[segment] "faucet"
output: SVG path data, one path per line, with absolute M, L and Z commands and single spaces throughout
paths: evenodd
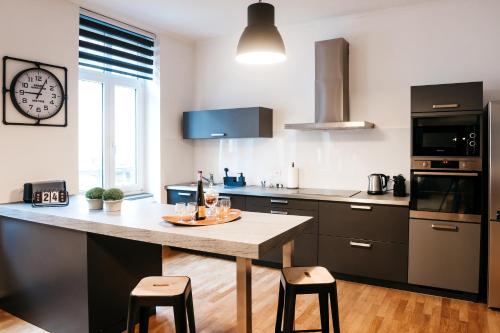
M 215 185 L 214 178 L 214 177 L 213 173 L 209 173 L 209 178 L 207 178 L 203 176 L 202 175 L 203 181 L 204 179 L 207 183 L 208 181 L 209 186 L 211 186 Z

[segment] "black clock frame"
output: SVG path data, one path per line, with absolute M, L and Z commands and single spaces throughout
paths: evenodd
M 7 56 L 3 56 L 3 84 L 2 88 L 3 102 L 3 124 L 8 125 L 42 126 L 53 127 L 67 127 L 67 116 L 68 112 L 67 105 L 67 68 L 62 66 L 53 65 L 40 62 L 22 59 Z M 64 85 L 58 80 L 64 90 L 63 100 L 62 104 L 64 104 L 64 124 L 49 124 L 41 123 L 41 121 L 46 120 L 51 118 L 41 119 L 28 116 L 24 112 L 19 110 L 14 101 L 13 100 L 13 104 L 17 111 L 20 111 L 21 114 L 31 120 L 36 120 L 36 123 L 31 123 L 11 122 L 7 121 L 7 102 L 6 98 L 8 92 L 10 96 L 11 91 L 10 84 L 8 89 L 7 86 L 7 81 L 6 77 L 7 63 L 8 60 L 16 61 L 31 64 L 38 68 L 43 69 L 42 67 L 48 67 L 60 69 L 64 71 Z M 59 110 L 56 114 L 60 112 L 60 108 Z
M 21 108 L 15 97 L 14 86 L 19 77 L 25 73 L 34 69 L 42 71 L 47 73 L 55 78 L 56 82 L 59 86 L 61 91 L 65 91 L 63 88 L 61 83 L 57 77 L 51 72 L 43 68 L 39 67 L 32 67 L 23 70 L 17 73 L 14 77 L 11 82 L 9 91 L 10 93 L 11 100 L 15 108 L 24 116 L 30 118 L 34 120 L 40 120 L 40 121 L 52 118 L 59 113 L 62 108 L 63 104 L 65 104 L 64 95 L 62 101 L 62 102 L 57 109 L 54 114 L 48 117 L 42 118 L 34 117 Z

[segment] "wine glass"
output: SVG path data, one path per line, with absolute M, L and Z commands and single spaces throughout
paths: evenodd
M 229 197 L 221 197 L 219 200 L 219 204 L 222 211 L 221 212 L 222 217 L 224 218 L 228 216 L 229 214 L 230 209 L 231 205 L 231 202 Z
M 205 203 L 206 205 L 209 209 L 206 215 L 213 216 L 213 209 L 216 204 L 217 205 L 219 193 L 212 189 L 209 189 L 205 194 Z
M 186 207 L 186 211 L 189 216 L 190 214 L 191 219 L 190 220 L 191 223 L 195 223 L 195 216 L 198 211 L 198 206 L 196 202 L 189 202 Z
M 179 220 L 182 221 L 186 210 L 186 204 L 184 203 L 176 203 L 174 209 L 176 215 L 179 216 Z

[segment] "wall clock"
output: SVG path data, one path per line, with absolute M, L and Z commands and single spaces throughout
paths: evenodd
M 3 122 L 7 125 L 55 126 L 67 126 L 67 109 L 66 102 L 67 98 L 66 89 L 67 69 L 63 67 L 26 60 L 8 57 L 4 57 L 3 98 Z M 8 61 L 13 61 L 17 64 L 7 67 Z M 59 116 L 59 112 L 64 108 L 64 114 Z M 9 76 L 13 77 L 9 83 L 6 78 Z M 62 84 L 60 78 L 65 82 Z

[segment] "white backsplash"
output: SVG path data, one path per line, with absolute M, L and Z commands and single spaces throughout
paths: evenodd
M 208 172 L 214 172 L 220 182 L 224 167 L 229 167 L 232 175 L 244 171 L 249 183 L 258 184 L 261 179 L 285 182 L 286 174 L 279 179 L 273 177 L 276 170 L 284 172 L 293 160 L 300 169 L 299 181 L 300 187 L 367 190 L 367 175 L 372 173 L 403 174 L 408 180 L 410 165 L 410 86 L 416 85 L 478 81 L 484 81 L 484 101 L 500 99 L 500 44 L 496 42 L 500 33 L 500 25 L 491 23 L 499 21 L 500 1 L 488 0 L 478 2 L 463 0 L 443 0 L 398 7 L 351 16 L 326 18 L 312 22 L 290 26 L 280 25 L 280 30 L 286 45 L 287 61 L 271 66 L 246 66 L 233 61 L 239 34 L 199 41 L 196 46 L 195 105 L 196 109 L 208 109 L 259 106 L 273 108 L 274 135 L 273 139 L 199 140 L 194 143 L 193 167 Z M 372 130 L 324 132 L 306 132 L 284 131 L 284 123 L 314 122 L 314 88 L 315 70 L 314 41 L 343 37 L 350 43 L 350 121 L 372 121 L 377 127 Z
M 195 143 L 195 169 L 201 169 L 206 173 L 213 172 L 218 183 L 222 180 L 224 167 L 229 167 L 231 176 L 243 171 L 249 185 L 260 184 L 261 179 L 273 183 L 280 182 L 286 185 L 286 169 L 293 160 L 299 169 L 299 186 L 305 188 L 323 188 L 364 190 L 367 186 L 367 176 L 372 173 L 384 173 L 392 176 L 401 173 L 408 179 L 410 164 L 410 128 L 396 129 L 392 128 L 376 129 L 371 130 L 304 132 L 289 130 L 275 131 L 273 139 L 236 139 L 202 140 Z M 385 149 L 379 148 L 382 143 Z

